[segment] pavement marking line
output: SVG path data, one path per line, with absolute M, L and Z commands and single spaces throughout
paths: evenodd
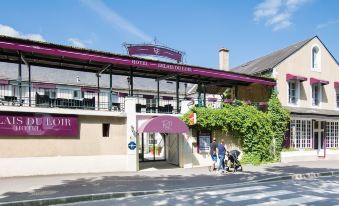
M 215 191 L 201 192 L 197 194 L 201 195 L 205 195 L 203 194 L 212 195 L 220 195 L 233 193 L 240 192 L 250 191 L 261 190 L 267 189 L 269 187 L 263 186 L 254 186 L 250 187 L 246 187 L 236 188 L 228 189 L 221 191 Z
M 264 205 L 275 206 L 280 206 L 297 205 L 304 204 L 327 199 L 327 198 L 316 196 L 307 195 L 303 195 L 300 197 L 287 199 L 281 200 L 276 200 L 268 202 L 255 204 L 247 205 L 250 206 L 260 206 Z
M 249 200 L 254 200 L 252 199 L 258 200 L 269 197 L 273 197 L 277 196 L 290 194 L 295 193 L 295 192 L 284 190 L 276 190 L 278 191 L 264 192 L 264 193 L 262 192 L 250 194 L 235 196 L 229 196 L 222 198 L 228 200 L 232 202 L 235 202 Z

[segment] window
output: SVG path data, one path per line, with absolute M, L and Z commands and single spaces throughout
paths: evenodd
M 78 91 L 80 90 L 74 90 L 73 93 L 73 98 L 76 99 L 84 98 L 84 92 Z
M 329 148 L 338 148 L 339 146 L 339 122 L 326 122 L 326 147 Z
M 149 107 L 156 107 L 156 99 L 152 98 L 154 99 L 146 99 L 146 106 Z
M 300 120 L 296 119 L 298 120 L 291 120 L 290 123 L 290 144 L 292 148 L 310 148 L 312 147 L 311 136 L 312 138 L 311 131 L 312 131 L 311 126 L 312 121 L 310 120 Z
M 109 137 L 110 124 L 108 123 L 103 123 L 102 126 L 102 136 L 105 137 Z
M 336 98 L 337 108 L 339 108 L 339 92 L 337 90 L 336 92 Z
M 294 81 L 290 81 L 288 82 L 289 90 L 288 89 L 289 93 L 288 92 L 289 97 L 288 100 L 290 104 L 297 104 L 299 97 L 298 99 L 299 89 L 299 82 Z
M 312 70 L 316 71 L 320 71 L 320 52 L 318 46 L 314 46 L 312 49 Z
M 51 98 L 56 98 L 56 90 L 54 89 L 44 89 L 44 95 L 47 95 Z
M 312 106 L 319 106 L 320 104 L 321 92 L 321 88 L 320 84 L 313 84 L 312 87 Z

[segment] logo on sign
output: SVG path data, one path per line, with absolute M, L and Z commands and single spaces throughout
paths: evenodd
M 153 48 L 155 54 L 158 55 L 159 55 L 160 49 L 158 48 Z
M 136 149 L 136 143 L 134 141 L 130 141 L 132 142 L 129 142 L 128 147 L 131 151 L 132 150 Z
M 162 123 L 163 128 L 166 130 L 170 130 L 172 127 L 172 121 L 167 120 L 163 120 Z

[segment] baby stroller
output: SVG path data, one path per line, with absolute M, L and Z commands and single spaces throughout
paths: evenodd
M 228 152 L 227 153 L 228 160 L 230 163 L 230 167 L 227 167 L 227 171 L 229 171 L 229 169 L 233 164 L 233 172 L 239 171 L 243 171 L 243 169 L 239 160 L 238 161 L 239 154 L 240 156 L 240 151 L 236 150 L 232 150 Z M 227 166 L 227 163 L 226 164 Z

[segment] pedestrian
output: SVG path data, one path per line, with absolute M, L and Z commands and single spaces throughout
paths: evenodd
M 223 172 L 221 173 L 223 173 L 225 169 L 225 157 L 227 149 L 225 143 L 224 144 L 224 139 L 221 139 L 221 140 L 217 147 L 217 152 L 219 163 L 217 173 Z
M 212 161 L 212 165 L 209 166 L 209 170 L 210 172 L 215 170 L 216 168 L 217 159 L 217 155 L 216 151 L 218 144 L 216 142 L 216 138 L 213 138 L 213 140 L 210 146 L 210 154 Z

